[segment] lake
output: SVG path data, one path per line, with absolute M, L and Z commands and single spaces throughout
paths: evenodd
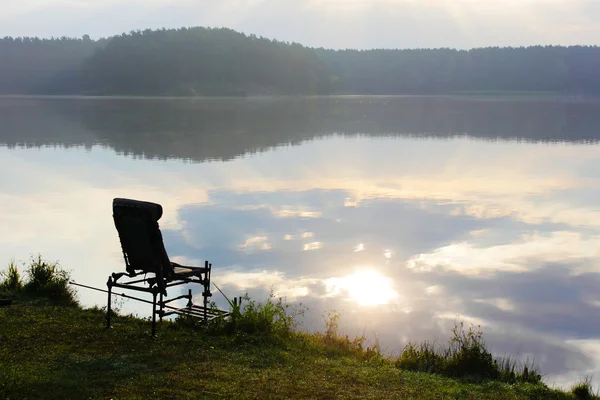
M 38 253 L 50 261 L 57 260 L 80 283 L 104 288 L 109 273 L 124 270 L 119 240 L 112 220 L 111 201 L 119 196 L 162 203 L 165 211 L 160 224 L 168 252 L 174 261 L 199 266 L 206 258 L 213 263 L 213 281 L 229 296 L 248 294 L 261 301 L 271 292 L 308 307 L 302 328 L 324 330 L 323 314 L 335 309 L 341 313 L 340 329 L 351 336 L 364 334 L 372 344 L 378 340 L 385 352 L 398 354 L 406 340 L 447 339 L 456 320 L 481 326 L 492 352 L 536 360 L 549 384 L 566 385 L 600 369 L 600 102 L 566 98 L 364 97 L 217 99 L 124 99 L 0 97 L 0 245 L 0 262 L 23 261 Z M 104 305 L 105 295 L 80 288 L 79 297 L 83 305 Z M 123 311 L 148 316 L 149 306 L 127 301 L 118 305 Z M 215 289 L 215 300 L 224 307 L 224 301 Z

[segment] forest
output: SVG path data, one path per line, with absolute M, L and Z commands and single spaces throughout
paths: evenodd
M 196 27 L 190 28 L 137 31 L 97 40 L 85 35 L 81 38 L 0 38 L 0 94 L 89 95 L 192 96 L 314 95 L 335 94 L 369 94 L 382 95 L 496 93 L 503 92 L 537 92 L 576 95 L 600 95 L 600 46 L 540 46 L 513 48 L 490 47 L 467 50 L 445 49 L 410 49 L 336 50 L 310 47 L 244 34 L 230 29 Z

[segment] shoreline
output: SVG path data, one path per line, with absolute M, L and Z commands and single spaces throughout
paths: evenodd
M 163 321 L 154 340 L 148 333 L 148 323 L 145 319 L 121 315 L 115 316 L 110 331 L 104 327 L 105 310 L 98 308 L 81 308 L 77 306 L 57 306 L 39 299 L 32 302 L 21 301 L 0 309 L 0 316 L 5 322 L 0 327 L 0 365 L 0 395 L 4 397 L 84 398 L 190 398 L 343 398 L 347 399 L 392 398 L 435 399 L 439 398 L 482 399 L 584 399 L 575 393 L 549 387 L 542 383 L 515 382 L 511 384 L 493 380 L 457 379 L 427 372 L 410 371 L 398 366 L 396 362 L 380 355 L 375 348 L 357 346 L 355 342 L 337 336 L 328 338 L 327 333 L 298 333 L 289 337 L 274 337 L 267 334 L 221 334 L 204 329 L 194 321 Z

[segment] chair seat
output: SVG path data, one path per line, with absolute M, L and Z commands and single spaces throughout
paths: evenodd
M 207 269 L 204 267 L 197 267 L 185 266 L 172 262 L 171 263 L 174 272 L 174 276 L 180 277 L 200 276 L 205 273 Z

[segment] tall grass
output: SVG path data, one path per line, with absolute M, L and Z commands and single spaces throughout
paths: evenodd
M 340 355 L 351 354 L 359 356 L 363 356 L 368 351 L 370 356 L 371 349 L 365 346 L 367 340 L 364 334 L 351 338 L 347 335 L 341 334 L 339 327 L 339 323 L 341 315 L 338 310 L 333 310 L 324 315 L 325 329 L 323 333 L 318 332 L 313 335 L 313 338 L 317 344 L 321 344 L 325 346 L 328 353 Z
M 21 291 L 23 287 L 23 284 L 18 270 L 14 261 L 11 261 L 8 266 L 7 270 L 0 272 L 0 278 L 2 278 L 0 285 L 0 294 L 10 297 L 15 294 Z
M 206 329 L 207 333 L 219 335 L 224 334 L 228 335 L 249 336 L 268 341 L 276 341 L 287 340 L 295 335 L 300 322 L 299 317 L 303 316 L 306 309 L 301 304 L 294 306 L 288 303 L 285 298 L 276 298 L 272 290 L 264 303 L 260 303 L 250 298 L 247 293 L 239 304 L 230 303 L 232 309 L 229 316 L 212 319 L 207 325 L 203 325 L 198 319 L 187 316 L 180 316 L 175 320 L 176 325 L 201 328 Z M 212 302 L 211 307 L 217 307 Z
M 303 316 L 305 311 L 301 304 L 296 308 L 287 303 L 284 298 L 275 298 L 272 290 L 268 297 L 264 303 L 258 303 L 253 300 L 246 294 L 243 298 L 243 306 L 235 307 L 226 329 L 233 331 L 248 333 L 256 333 L 281 338 L 289 338 L 296 330 L 299 324 L 298 317 Z
M 252 336 L 253 340 L 270 341 L 279 341 L 293 338 L 303 338 L 309 346 L 318 348 L 329 356 L 353 356 L 365 360 L 395 364 L 399 369 L 440 374 L 448 377 L 477 381 L 489 380 L 510 383 L 525 383 L 542 384 L 541 376 L 534 365 L 528 362 L 522 364 L 510 357 L 494 358 L 487 348 L 483 339 L 483 334 L 479 326 L 466 329 L 464 323 L 456 324 L 451 330 L 451 337 L 447 344 L 439 345 L 434 342 L 408 343 L 399 357 L 393 358 L 382 355 L 377 338 L 372 346 L 367 345 L 367 340 L 364 334 L 352 338 L 341 333 L 339 325 L 341 314 L 336 311 L 330 311 L 325 317 L 325 328 L 323 332 L 305 333 L 297 331 L 298 317 L 304 314 L 305 309 L 293 307 L 282 298 L 276 298 L 272 292 L 264 303 L 259 303 L 251 299 L 248 295 L 244 296 L 243 306 L 232 304 L 232 311 L 229 317 L 213 319 L 208 325 L 202 325 L 197 319 L 185 316 L 176 319 L 176 325 L 194 325 L 202 328 L 213 334 L 230 334 L 247 337 Z
M 485 344 L 480 326 L 465 328 L 462 322 L 451 329 L 452 336 L 446 345 L 437 345 L 433 342 L 411 343 L 407 344 L 396 362 L 397 367 L 408 370 L 435 373 L 454 378 L 464 378 L 477 381 L 486 380 L 495 380 L 510 383 L 522 382 L 535 383 L 541 383 L 541 376 L 534 365 L 526 362 L 523 366 L 515 359 L 508 357 L 494 359 Z
M 23 297 L 32 298 L 43 298 L 57 304 L 72 305 L 77 305 L 76 293 L 73 288 L 69 286 L 70 274 L 66 271 L 56 262 L 53 263 L 43 260 L 40 255 L 35 258 L 32 258 L 28 264 L 24 265 L 27 278 L 23 281 L 15 263 L 11 262 L 6 271 L 1 273 L 2 280 L 0 283 L 0 295 L 13 298 Z
M 598 394 L 594 395 L 592 384 L 592 380 L 590 377 L 586 377 L 585 379 L 579 382 L 572 386 L 571 391 L 577 400 L 590 400 L 598 398 Z

